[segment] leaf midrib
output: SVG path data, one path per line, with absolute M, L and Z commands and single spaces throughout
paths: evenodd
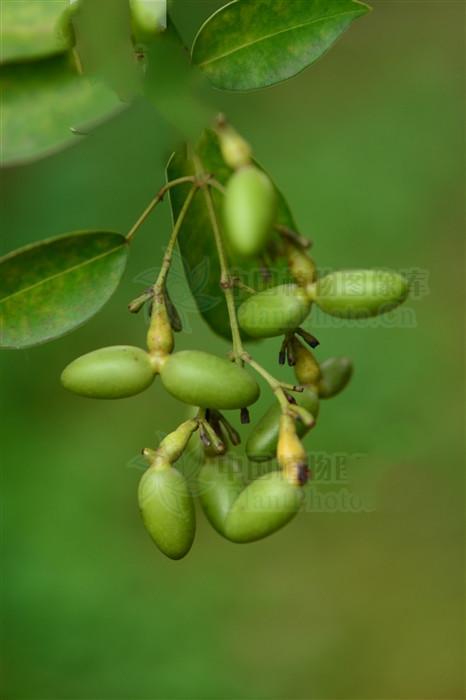
M 338 17 L 342 17 L 346 15 L 354 15 L 357 11 L 356 9 L 350 11 L 342 12 L 317 18 L 301 24 L 286 28 L 264 36 L 237 47 L 232 50 L 204 61 L 196 65 L 202 67 L 223 59 L 242 50 L 249 48 L 254 45 L 288 32 L 309 26 L 309 25 L 321 22 Z
M 19 295 L 26 293 L 33 289 L 49 282 L 59 277 L 67 274 L 75 270 L 86 266 L 118 251 L 120 248 L 124 248 L 124 242 L 114 248 L 90 259 L 85 262 L 75 265 L 67 269 L 33 284 L 5 297 L 0 299 L 0 305 L 7 301 L 8 301 Z

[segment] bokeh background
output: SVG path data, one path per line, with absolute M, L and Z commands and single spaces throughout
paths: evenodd
M 413 295 L 399 314 L 377 324 L 331 325 L 321 317 L 307 323 L 321 339 L 318 358 L 344 353 L 354 359 L 356 374 L 346 393 L 322 405 L 320 422 L 306 442 L 316 464 L 327 465 L 308 494 L 308 511 L 271 539 L 243 547 L 223 541 L 199 514 L 197 539 L 191 554 L 181 562 L 169 562 L 153 546 L 141 525 L 136 502 L 140 447 L 151 445 L 187 415 L 156 383 L 146 394 L 119 402 L 93 402 L 64 393 L 58 381 L 62 366 L 79 354 L 107 344 L 144 342 L 144 318 L 128 315 L 125 305 L 150 281 L 159 264 L 170 221 L 167 207 L 158 210 L 138 234 L 123 284 L 106 308 L 85 327 L 51 344 L 26 351 L 0 353 L 2 411 L 2 697 L 53 700 L 129 699 L 182 700 L 456 699 L 464 697 L 464 535 L 462 301 L 464 66 L 464 3 L 447 0 L 374 0 L 374 12 L 359 21 L 323 59 L 292 81 L 254 94 L 232 95 L 211 91 L 210 106 L 224 110 L 254 145 L 258 157 L 286 194 L 301 228 L 314 239 L 314 254 L 321 267 L 385 266 L 412 271 Z M 2 175 L 1 254 L 33 240 L 90 227 L 127 231 L 164 178 L 163 164 L 180 135 L 147 104 L 139 103 L 68 151 Z M 197 317 L 178 266 L 170 286 L 185 318 L 186 331 L 177 344 L 224 353 L 228 348 Z M 186 40 L 220 2 L 192 0 L 175 4 L 176 18 Z M 275 369 L 277 343 L 271 340 L 253 351 L 268 369 Z M 255 417 L 271 402 L 265 389 Z

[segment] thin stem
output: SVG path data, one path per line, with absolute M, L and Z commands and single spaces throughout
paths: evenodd
M 230 273 L 222 236 L 209 185 L 210 181 L 202 187 L 210 220 L 214 234 L 221 272 L 220 285 L 223 290 L 227 307 L 232 337 L 234 359 L 236 363 L 241 364 L 241 355 L 244 351 L 237 319 L 233 290 L 234 284 Z M 198 162 L 196 158 L 196 166 Z
M 172 180 L 163 186 L 149 204 L 135 223 L 131 228 L 126 237 L 127 242 L 131 242 L 135 234 L 150 214 L 163 199 L 168 190 L 169 190 L 173 187 L 190 182 L 193 183 L 197 180 L 194 176 L 185 176 Z
M 313 242 L 288 227 L 280 224 L 275 224 L 274 227 L 281 236 L 299 247 L 299 248 L 306 249 L 310 248 Z
M 246 363 L 253 368 L 256 372 L 262 376 L 269 385 L 276 396 L 282 409 L 282 412 L 288 412 L 289 408 L 289 404 L 283 388 L 283 385 L 264 368 L 254 360 L 252 358 L 247 352 L 243 352 L 241 358 Z
M 227 193 L 226 192 L 226 189 L 219 181 L 212 177 L 209 180 L 208 184 L 216 189 L 223 194 Z
M 265 379 L 271 388 L 280 404 L 283 413 L 289 412 L 289 403 L 284 390 L 284 386 L 260 365 L 252 359 L 250 355 L 244 350 L 238 324 L 233 289 L 235 285 L 235 279 L 231 275 L 221 232 L 211 193 L 211 186 L 217 186 L 218 182 L 211 177 L 198 185 L 203 189 L 207 208 L 214 235 L 221 273 L 220 285 L 224 292 L 228 313 L 233 345 L 232 359 L 239 364 L 247 363 L 259 374 Z M 197 172 L 202 172 L 202 164 L 199 158 L 193 153 L 193 158 Z M 219 185 L 223 191 L 223 186 Z
M 232 279 L 234 287 L 241 289 L 245 291 L 249 294 L 255 294 L 257 293 L 255 289 L 249 286 L 244 283 L 237 277 L 233 277 Z
M 167 245 L 163 259 L 161 268 L 153 288 L 155 297 L 163 292 L 167 275 L 169 271 L 178 235 L 195 194 L 199 190 L 199 185 L 195 184 L 191 189 L 185 200 L 175 223 Z M 171 185 L 177 181 L 172 181 Z

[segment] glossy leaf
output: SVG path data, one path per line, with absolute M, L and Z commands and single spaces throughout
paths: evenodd
M 227 310 L 223 292 L 220 287 L 220 269 L 216 252 L 213 233 L 203 193 L 199 192 L 195 197 L 182 227 L 178 241 L 184 268 L 191 291 L 201 314 L 213 330 L 224 337 L 230 338 L 230 333 Z M 222 185 L 226 183 L 232 172 L 225 164 L 222 158 L 217 137 L 212 131 L 205 131 L 196 151 L 204 172 L 213 172 Z M 261 275 L 260 264 L 257 260 L 246 260 L 236 257 L 229 252 L 233 275 L 240 277 L 244 283 L 258 290 L 266 285 Z M 194 174 L 196 170 L 192 159 L 187 156 L 185 149 L 181 149 L 172 156 L 167 168 L 167 179 L 171 180 L 181 176 Z M 190 187 L 184 185 L 170 190 L 170 201 L 174 219 L 178 216 L 181 207 Z M 296 225 L 282 195 L 277 191 L 278 197 L 277 223 L 296 229 Z M 282 260 L 275 260 L 273 266 L 273 282 L 278 284 L 289 279 L 286 263 Z M 216 191 L 212 193 L 219 223 L 222 219 L 222 195 Z M 249 296 L 246 292 L 237 290 L 236 301 L 238 305 Z M 202 283 L 196 283 L 198 270 L 203 270 Z
M 32 60 L 49 56 L 64 52 L 71 47 L 73 40 L 71 28 L 68 24 L 70 3 L 66 0 L 1 0 L 0 7 L 0 63 L 5 63 Z
M 114 292 L 123 274 L 127 257 L 127 244 L 124 236 L 113 232 L 98 231 L 94 232 L 78 232 L 36 243 L 17 250 L 0 259 L 0 347 L 23 348 L 46 342 L 67 333 L 83 323 L 97 313 Z
M 204 71 L 215 87 L 228 90 L 247 90 L 261 88 L 275 84 L 296 75 L 324 54 L 354 20 L 369 11 L 369 6 L 355 0 L 273 0 L 234 0 L 213 14 L 203 25 L 196 36 L 192 50 L 192 61 Z
M 2 167 L 30 161 L 58 150 L 74 142 L 78 143 L 81 137 L 72 131 L 74 127 L 86 133 L 91 126 L 116 112 L 122 105 L 117 96 L 102 84 L 79 76 L 67 55 L 37 62 L 4 66 L 0 70 L 0 90 L 2 94 L 2 118 L 0 124 L 0 163 Z

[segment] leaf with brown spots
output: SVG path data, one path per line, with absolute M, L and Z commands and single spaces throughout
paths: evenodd
M 98 312 L 113 294 L 123 274 L 127 258 L 127 243 L 125 237 L 117 233 L 101 231 L 77 232 L 29 245 L 0 258 L 0 347 L 11 348 L 23 348 L 46 342 L 65 334 L 82 324 Z

